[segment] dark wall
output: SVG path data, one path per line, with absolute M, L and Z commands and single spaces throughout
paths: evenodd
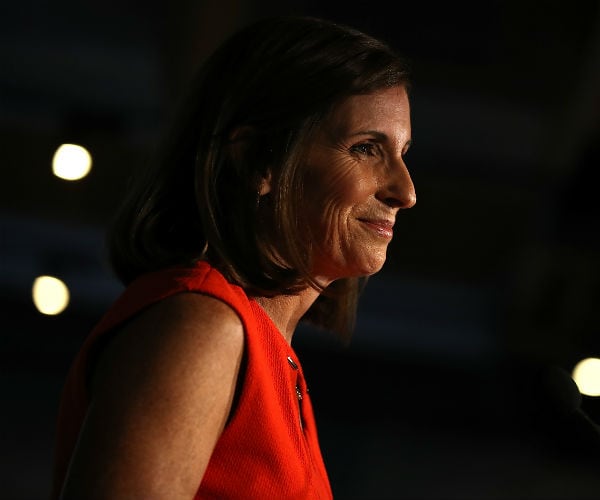
M 569 372 L 584 357 L 600 357 L 600 285 L 599 212 L 597 198 L 600 133 L 600 5 L 597 1 L 387 2 L 294 1 L 114 2 L 32 2 L 0 6 L 0 263 L 2 317 L 0 386 L 5 397 L 1 420 L 3 497 L 13 500 L 43 498 L 47 493 L 51 468 L 54 415 L 63 378 L 80 342 L 121 290 L 107 266 L 102 236 L 132 173 L 153 150 L 187 81 L 207 54 L 234 29 L 258 17 L 285 12 L 316 15 L 351 24 L 389 41 L 411 60 L 413 144 L 407 160 L 417 188 L 418 204 L 400 216 L 384 270 L 369 280 L 360 304 L 356 334 L 350 347 L 341 347 L 329 334 L 301 328 L 295 340 L 314 400 L 324 452 L 337 498 L 553 498 L 596 498 L 599 486 L 592 431 L 583 414 L 600 423 L 599 398 L 585 397 L 575 411 L 566 385 L 543 378 L 551 367 Z M 50 157 L 60 142 L 83 142 L 95 155 L 90 177 L 69 185 L 51 176 Z M 72 304 L 60 317 L 41 316 L 31 304 L 30 287 L 35 276 L 48 273 L 63 277 L 72 288 Z

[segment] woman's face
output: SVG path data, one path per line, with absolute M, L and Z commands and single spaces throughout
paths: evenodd
M 398 209 L 413 207 L 416 201 L 415 189 L 403 158 L 411 142 L 410 107 L 405 88 L 399 86 L 364 95 L 351 96 L 339 104 L 320 127 L 314 142 L 309 150 L 305 183 L 305 218 L 313 248 L 313 276 L 323 285 L 340 278 L 370 275 L 380 270 L 385 261 L 387 248 L 393 236 L 393 227 Z

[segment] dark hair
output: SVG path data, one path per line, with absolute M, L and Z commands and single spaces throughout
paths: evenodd
M 324 20 L 307 17 L 275 17 L 259 20 L 233 35 L 207 60 L 194 80 L 175 127 L 157 156 L 154 166 L 125 202 L 108 236 L 111 263 L 118 277 L 126 284 L 142 273 L 173 265 L 189 265 L 199 258 L 205 258 L 220 269 L 227 278 L 252 294 L 271 296 L 278 293 L 293 293 L 308 283 L 315 285 L 309 277 L 309 252 L 297 229 L 302 220 L 302 194 L 301 169 L 309 143 L 320 121 L 344 98 L 398 85 L 407 85 L 407 64 L 388 45 L 352 28 Z M 335 282 L 324 291 L 305 318 L 346 338 L 353 328 L 359 284 L 358 279 L 343 279 Z M 270 175 L 276 181 L 274 191 L 259 197 L 260 181 Z

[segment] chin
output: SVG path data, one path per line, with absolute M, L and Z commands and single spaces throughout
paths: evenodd
M 387 251 L 379 248 L 375 249 L 371 247 L 347 253 L 344 257 L 339 255 L 333 258 L 321 259 L 317 261 L 319 263 L 313 269 L 313 275 L 329 282 L 339 279 L 350 278 L 357 278 L 370 276 L 380 272 L 386 261 Z
M 368 275 L 374 274 L 382 270 L 386 261 L 386 251 L 373 251 L 369 255 L 369 259 L 366 261 L 364 266 L 365 274 Z
M 381 260 L 371 260 L 355 268 L 349 277 L 365 277 L 373 275 L 379 272 L 383 267 L 385 262 L 385 258 Z

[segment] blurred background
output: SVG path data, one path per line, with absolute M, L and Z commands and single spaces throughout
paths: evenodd
M 131 175 L 150 156 L 194 70 L 225 37 L 250 21 L 273 14 L 309 14 L 347 23 L 386 40 L 412 61 L 413 146 L 407 158 L 417 189 L 418 205 L 399 216 L 385 269 L 367 283 L 359 309 L 357 330 L 350 347 L 340 346 L 329 334 L 302 327 L 294 340 L 313 396 L 324 454 L 336 499 L 558 499 L 599 498 L 600 398 L 592 395 L 600 372 L 573 381 L 581 360 L 600 358 L 600 148 L 600 2 L 589 0 L 450 2 L 378 2 L 330 0 L 85 1 L 2 0 L 0 8 L 0 302 L 1 496 L 8 500 L 47 498 L 51 476 L 54 422 L 61 386 L 71 360 L 85 336 L 122 289 L 106 263 L 103 235 Z M 52 160 L 61 144 L 83 145 L 91 156 L 91 171 L 79 180 L 63 180 L 53 173 Z M 42 289 L 58 285 L 39 276 L 57 277 L 70 291 L 68 307 L 44 303 Z

